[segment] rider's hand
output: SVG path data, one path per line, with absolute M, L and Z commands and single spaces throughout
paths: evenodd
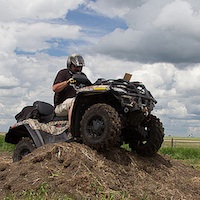
M 76 80 L 72 78 L 71 78 L 67 80 L 67 84 L 72 84 L 76 82 Z

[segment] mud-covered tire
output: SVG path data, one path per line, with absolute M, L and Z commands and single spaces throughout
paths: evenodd
M 115 145 L 118 138 L 121 132 L 121 123 L 120 118 L 116 110 L 112 107 L 110 105 L 98 103 L 98 104 L 93 105 L 85 111 L 81 121 L 81 133 L 83 141 L 85 144 L 97 150 L 103 150 Z
M 164 129 L 162 124 L 160 121 L 160 119 L 155 116 L 151 115 L 149 119 L 143 125 L 148 134 L 147 137 L 143 138 L 133 137 L 131 141 L 129 141 L 129 145 L 131 149 L 136 151 L 139 155 L 146 157 L 150 157 L 154 155 L 155 155 L 160 148 L 163 142 L 164 134 Z M 133 134 L 136 136 L 140 136 L 141 134 L 139 130 L 137 129 L 136 129 Z
M 13 154 L 13 162 L 15 162 L 19 161 L 25 156 L 30 153 L 35 149 L 36 149 L 36 148 L 32 140 L 33 139 L 27 138 L 23 138 L 16 144 Z

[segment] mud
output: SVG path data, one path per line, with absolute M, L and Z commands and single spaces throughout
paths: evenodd
M 189 166 L 179 161 L 174 160 L 167 156 L 157 154 L 153 157 L 149 158 L 140 157 L 136 153 L 117 148 L 113 148 L 103 153 L 99 153 L 82 144 L 76 143 L 59 143 L 55 144 L 49 144 L 39 148 L 25 157 L 20 162 L 12 163 L 12 155 L 9 153 L 0 153 L 0 195 L 2 199 L 9 195 L 14 195 L 19 200 L 24 191 L 39 191 L 43 183 L 47 185 L 48 195 L 65 194 L 73 199 L 112 199 L 129 199 L 134 200 L 147 199 L 186 200 L 195 200 L 200 199 L 200 171 L 196 170 L 191 166 Z

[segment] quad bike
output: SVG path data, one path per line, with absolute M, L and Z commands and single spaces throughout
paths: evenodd
M 124 143 L 128 143 L 130 148 L 138 153 L 139 155 L 148 157 L 153 155 L 158 151 L 162 144 L 164 135 L 164 129 L 162 124 L 159 119 L 151 113 L 156 103 L 156 101 L 151 94 L 141 82 L 130 82 L 124 79 L 119 79 L 115 80 L 111 79 L 107 80 L 99 79 L 93 84 L 82 74 L 76 74 L 72 77 L 77 81 L 73 86 L 77 90 L 77 94 L 74 105 L 71 122 L 71 132 L 75 141 L 83 143 L 98 151 L 102 151 L 113 146 L 120 146 Z M 67 141 L 67 137 L 68 127 L 67 118 L 59 117 L 55 116 L 54 107 L 50 104 L 45 102 L 37 101 L 32 104 L 34 105 L 25 107 L 24 110 L 31 109 L 28 116 L 21 112 L 17 116 L 16 114 L 17 123 L 11 127 L 5 137 L 5 141 L 9 143 L 16 144 L 13 156 L 13 162 L 20 161 L 23 157 L 37 148 L 48 143 L 53 143 Z

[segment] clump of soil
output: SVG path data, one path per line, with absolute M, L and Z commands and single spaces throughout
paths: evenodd
M 22 191 L 39 190 L 42 184 L 46 182 L 50 194 L 60 193 L 61 194 L 66 194 L 74 199 L 106 199 L 110 194 L 116 199 L 166 199 L 172 200 L 188 199 L 192 200 L 200 199 L 200 171 L 168 157 L 157 154 L 154 157 L 148 158 L 141 157 L 133 152 L 129 152 L 123 149 L 113 148 L 103 153 L 99 153 L 82 144 L 76 143 L 59 143 L 55 144 L 48 144 L 37 149 L 30 154 L 25 156 L 20 162 L 12 163 L 11 154 L 2 154 L 0 158 L 0 196 L 4 197 L 8 194 L 13 194 L 20 198 Z

